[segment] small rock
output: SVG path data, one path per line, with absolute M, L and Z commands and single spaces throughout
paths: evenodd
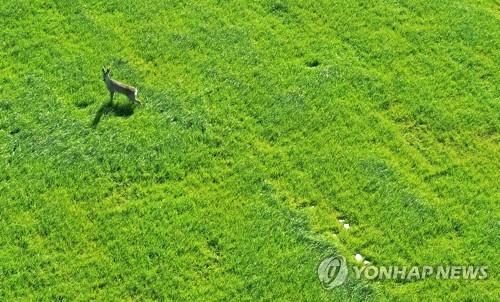
M 350 227 L 350 225 L 349 224 L 345 224 L 342 226 L 346 229 L 349 229 Z
M 338 221 L 343 224 L 345 221 L 344 219 L 339 219 Z
M 358 253 L 358 255 L 357 253 L 354 257 L 356 261 L 361 262 L 363 260 L 363 256 L 362 255 Z

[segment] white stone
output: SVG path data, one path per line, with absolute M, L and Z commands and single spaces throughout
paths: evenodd
M 349 229 L 350 227 L 350 225 L 349 224 L 345 224 L 342 226 L 346 229 Z
M 339 222 L 343 224 L 345 221 L 344 219 L 339 219 Z
M 357 253 L 354 257 L 356 261 L 361 262 L 363 260 L 363 256 L 362 255 L 358 253 L 358 255 Z

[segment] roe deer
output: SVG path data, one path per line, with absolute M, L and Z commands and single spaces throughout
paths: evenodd
M 127 85 L 117 81 L 110 78 L 110 68 L 105 69 L 103 66 L 102 71 L 103 75 L 103 79 L 110 94 L 111 102 L 113 99 L 115 92 L 122 94 L 128 97 L 129 100 L 133 103 L 142 105 L 142 103 L 137 97 L 138 89 L 132 86 Z

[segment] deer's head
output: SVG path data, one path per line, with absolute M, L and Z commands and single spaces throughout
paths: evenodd
M 110 74 L 110 68 L 108 68 L 102 67 L 103 79 L 103 81 L 107 81 L 105 80 L 108 79 Z

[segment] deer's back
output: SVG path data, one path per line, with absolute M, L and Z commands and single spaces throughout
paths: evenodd
M 108 85 L 112 87 L 109 87 L 112 91 L 127 95 L 134 95 L 136 90 L 136 88 L 132 86 L 128 85 L 125 84 L 115 80 L 110 80 L 110 85 Z

